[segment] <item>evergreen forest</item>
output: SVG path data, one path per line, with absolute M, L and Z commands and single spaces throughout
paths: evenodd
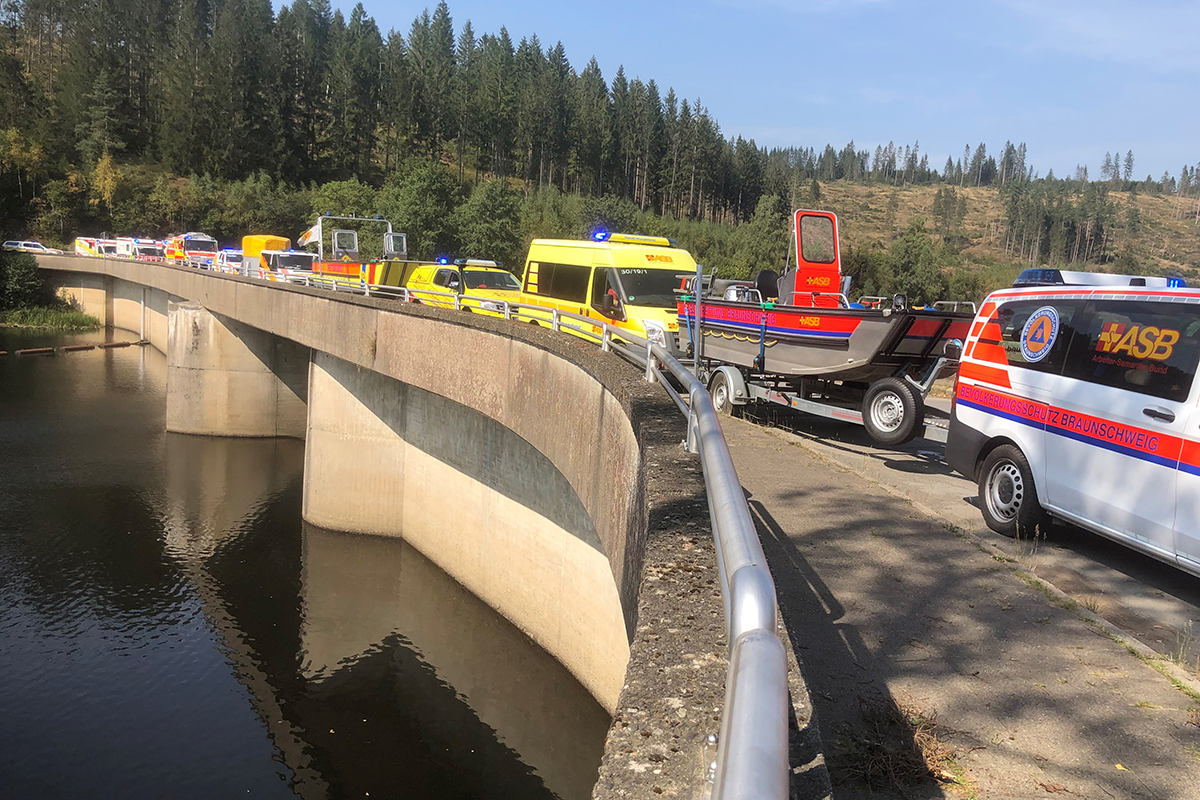
M 384 215 L 409 235 L 411 256 L 454 255 L 500 259 L 519 273 L 527 241 L 539 236 L 585 236 L 597 228 L 673 236 L 707 265 L 732 278 L 786 262 L 792 208 L 827 207 L 841 217 L 845 266 L 860 293 L 903 291 L 916 298 L 977 297 L 1009 282 L 1021 266 L 1073 263 L 1091 269 L 1200 275 L 1200 165 L 1183 164 L 1178 174 L 1137 177 L 1135 155 L 1127 148 L 1108 152 L 1095 180 L 1083 165 L 1064 177 L 1036 171 L 1024 143 L 968 145 L 943 160 L 913 144 L 765 147 L 722 129 L 690 87 L 664 87 L 621 66 L 606 73 L 594 57 L 571 63 L 562 43 L 457 25 L 445 1 L 419 15 L 407 31 L 383 31 L 359 3 L 346 15 L 325 0 L 293 0 L 274 11 L 270 0 L 4 0 L 0 5 L 0 220 L 6 238 L 29 236 L 67 246 L 76 235 L 148 235 L 201 229 L 234 246 L 243 234 L 271 232 L 294 238 L 320 213 Z

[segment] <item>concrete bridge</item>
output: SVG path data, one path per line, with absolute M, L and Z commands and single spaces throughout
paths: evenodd
M 38 261 L 60 293 L 109 326 L 135 331 L 168 356 L 166 427 L 175 432 L 240 437 L 292 437 L 306 439 L 302 516 L 325 529 L 403 538 L 520 629 L 564 665 L 613 717 L 595 796 L 695 796 L 705 780 L 704 742 L 717 729 L 725 682 L 725 624 L 700 463 L 679 446 L 685 427 L 673 404 L 625 361 L 563 335 L 501 319 L 147 262 L 44 255 Z

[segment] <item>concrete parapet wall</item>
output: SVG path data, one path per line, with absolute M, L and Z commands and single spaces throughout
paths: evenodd
M 305 437 L 309 349 L 236 321 L 215 315 L 196 303 L 170 303 L 168 312 L 166 429 L 171 432 L 238 437 Z

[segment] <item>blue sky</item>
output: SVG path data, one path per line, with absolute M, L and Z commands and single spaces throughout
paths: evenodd
M 728 135 L 740 134 L 767 146 L 843 146 L 851 138 L 859 148 L 918 141 L 935 168 L 982 140 L 993 153 L 1008 139 L 1027 142 L 1030 161 L 1043 176 L 1051 168 L 1062 177 L 1084 162 L 1095 179 L 1106 151 L 1135 152 L 1135 177 L 1155 176 L 1200 162 L 1200 1 L 1116 0 L 967 0 L 963 2 L 899 2 L 895 0 L 715 0 L 585 3 L 521 0 L 508 3 L 450 0 L 456 33 L 469 18 L 477 34 L 507 27 L 514 41 L 535 32 L 546 46 L 562 39 L 572 66 L 580 70 L 594 54 L 609 81 L 622 63 L 628 76 L 654 80 L 688 98 L 700 97 Z M 362 0 L 382 28 L 405 32 L 426 4 Z M 334 0 L 346 12 L 354 3 Z

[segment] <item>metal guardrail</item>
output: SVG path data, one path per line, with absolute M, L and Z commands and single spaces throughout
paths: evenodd
M 283 283 L 323 288 L 337 292 L 422 303 L 542 325 L 586 338 L 642 368 L 647 381 L 658 382 L 687 418 L 686 448 L 700 457 L 706 488 L 729 642 L 726 693 L 719 734 L 715 759 L 709 764 L 703 796 L 717 800 L 786 800 L 789 794 L 787 657 L 777 631 L 778 612 L 775 587 L 711 397 L 697 376 L 661 344 L 604 322 L 571 312 L 443 292 L 374 285 L 310 273 L 276 273 L 259 277 Z

